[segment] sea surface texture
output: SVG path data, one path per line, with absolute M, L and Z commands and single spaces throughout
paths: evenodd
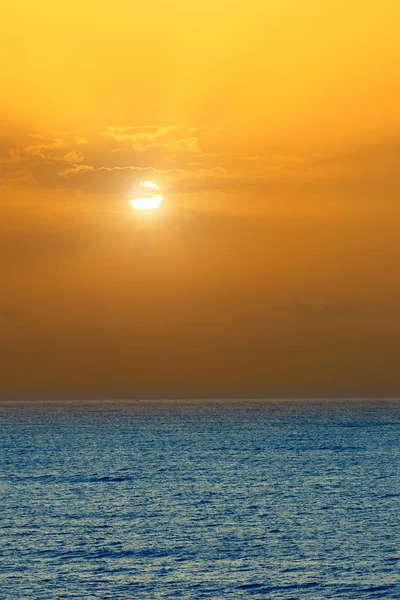
M 196 402 L 0 405 L 0 600 L 172 598 L 203 599 L 255 598 L 286 599 L 351 599 L 400 598 L 399 562 L 400 556 L 400 491 L 399 478 L 400 404 L 392 401 L 368 402 L 241 402 Z

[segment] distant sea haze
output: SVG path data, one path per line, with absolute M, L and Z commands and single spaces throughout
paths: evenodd
M 268 598 L 279 600 L 309 599 L 400 599 L 400 532 L 399 509 L 400 401 L 389 400 L 288 401 L 148 401 L 0 403 L 0 542 L 1 600 L 72 599 L 181 598 L 185 599 Z

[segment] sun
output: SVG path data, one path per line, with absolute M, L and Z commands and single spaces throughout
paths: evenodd
M 163 199 L 162 195 L 159 193 L 160 189 L 158 185 L 152 182 L 148 181 L 143 181 L 139 185 L 138 195 L 134 198 L 130 200 L 130 205 L 136 210 L 145 212 L 152 211 L 157 209 L 161 206 Z

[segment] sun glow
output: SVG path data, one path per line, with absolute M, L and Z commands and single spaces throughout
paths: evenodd
M 138 194 L 135 198 L 130 200 L 130 204 L 135 210 L 142 211 L 151 211 L 160 208 L 163 200 L 162 195 L 158 193 L 160 189 L 158 185 L 152 182 L 146 181 L 140 183 L 139 188 Z

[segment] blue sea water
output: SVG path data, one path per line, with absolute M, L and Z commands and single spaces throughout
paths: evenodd
M 400 485 L 399 480 L 400 402 L 326 402 L 216 401 L 212 402 L 153 402 L 70 404 L 0 404 L 0 600 L 35 599 L 210 598 L 333 599 L 400 598 Z

